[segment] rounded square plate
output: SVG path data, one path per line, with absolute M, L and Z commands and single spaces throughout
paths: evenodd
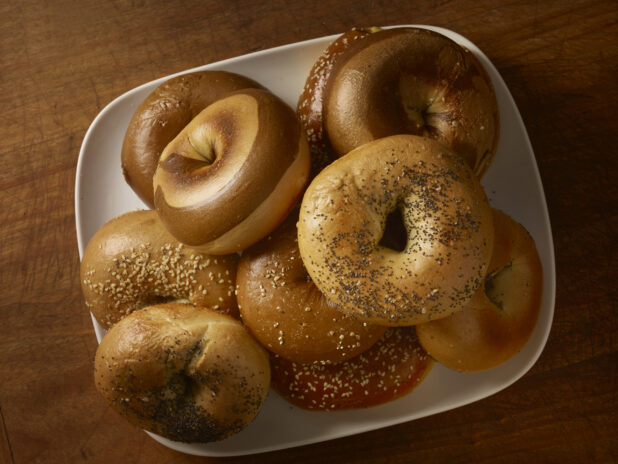
M 502 78 L 487 57 L 469 40 L 450 30 L 427 26 L 413 26 L 431 29 L 452 39 L 467 48 L 477 56 L 490 75 L 498 98 L 501 122 L 501 135 L 496 157 L 483 179 L 483 184 L 492 205 L 503 210 L 525 226 L 535 240 L 544 269 L 544 293 L 539 321 L 528 343 L 520 353 L 505 364 L 488 371 L 463 375 L 436 364 L 424 381 L 409 395 L 384 405 L 360 410 L 329 412 L 305 411 L 292 406 L 272 391 L 257 419 L 240 433 L 223 441 L 209 444 L 189 444 L 173 442 L 151 434 L 153 438 L 173 449 L 191 454 L 209 456 L 229 456 L 264 452 L 324 441 L 409 421 L 448 410 L 477 401 L 506 388 L 526 373 L 540 356 L 550 331 L 554 311 L 555 289 L 555 271 L 552 236 L 545 198 L 533 151 L 519 112 Z M 120 152 L 126 128 L 135 109 L 153 89 L 172 75 L 140 86 L 115 99 L 98 114 L 87 132 L 82 145 L 77 165 L 75 206 L 77 234 L 80 258 L 89 239 L 108 220 L 125 212 L 145 207 L 125 182 L 121 173 Z M 281 97 L 294 109 L 311 67 L 319 55 L 336 36 L 329 36 L 258 52 L 198 67 L 184 72 L 212 69 L 232 71 L 253 78 Z M 105 331 L 93 319 L 94 328 L 99 342 Z

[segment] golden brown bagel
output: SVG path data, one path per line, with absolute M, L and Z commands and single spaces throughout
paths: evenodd
M 263 90 L 247 89 L 232 94 L 210 105 L 188 124 L 164 150 L 154 177 L 155 204 L 163 222 L 171 233 L 181 242 L 207 253 L 225 254 L 242 250 L 268 234 L 285 218 L 301 194 L 307 181 L 310 168 L 310 156 L 306 140 L 294 111 L 272 93 Z
M 413 328 L 409 327 L 388 328 L 380 340 L 369 349 L 356 357 L 335 365 L 325 365 L 317 363 L 303 364 L 294 362 L 275 355 L 271 355 L 272 387 L 288 401 L 301 408 L 315 410 L 328 410 L 356 409 L 382 404 L 405 395 L 421 383 L 433 365 L 432 360 L 420 345 Z
M 330 304 L 309 278 L 298 251 L 296 222 L 299 216 L 294 211 L 274 233 L 243 252 L 237 272 L 237 296 L 242 320 L 251 333 L 270 351 L 290 360 L 303 363 L 316 362 L 336 363 L 353 357 L 364 351 L 376 342 L 387 328 L 380 326 L 365 324 L 343 314 Z
M 463 156 L 478 177 L 484 173 L 495 153 L 499 134 L 498 107 L 493 87 L 484 70 L 473 54 L 446 37 L 429 30 L 417 28 L 397 28 L 379 31 L 353 43 L 337 61 L 333 69 L 326 88 L 324 102 L 324 121 L 329 140 L 335 151 L 342 155 L 366 142 L 385 136 L 404 133 L 428 136 L 452 147 L 455 152 Z
M 89 242 L 83 254 L 80 270 L 82 288 L 87 306 L 100 324 L 107 329 L 130 313 L 147 305 L 174 300 L 185 300 L 197 305 L 210 307 L 236 317 L 238 313 L 234 292 L 238 255 L 211 256 L 186 248 L 170 235 L 161 222 L 155 210 L 128 212 L 109 221 L 98 230 Z
M 135 425 L 173 440 L 188 442 L 208 442 L 220 440 L 240 431 L 256 417 L 267 395 L 270 379 L 268 354 L 248 333 L 240 322 L 213 310 L 182 304 L 165 304 L 148 307 L 133 313 L 114 326 L 103 338 L 95 355 L 94 374 L 96 387 L 114 409 Z
M 369 323 L 398 326 L 411 325 L 446 316 L 460 309 L 472 296 L 484 278 L 491 254 L 493 239 L 493 231 L 491 210 L 479 181 L 462 159 L 448 148 L 431 139 L 408 135 L 398 135 L 377 140 L 364 145 L 332 163 L 313 180 L 303 197 L 298 228 L 299 249 L 309 275 L 328 300 L 341 310 Z M 380 245 L 388 213 L 399 210 L 407 235 L 407 243 L 402 253 Z
M 330 146 L 323 127 L 323 106 L 324 92 L 334 64 L 344 51 L 354 42 L 381 29 L 376 27 L 354 28 L 341 35 L 331 43 L 315 62 L 310 71 L 297 105 L 297 111 L 301 124 L 307 135 L 312 161 L 312 178 L 337 157 Z
M 156 88 L 138 107 L 133 115 L 126 132 L 121 153 L 121 161 L 123 173 L 127 182 L 147 206 L 154 208 L 154 193 L 152 181 L 160 155 L 167 144 L 201 111 L 207 106 L 231 92 L 246 88 L 261 88 L 260 84 L 243 76 L 223 71 L 202 71 L 182 75 L 168 80 Z
M 524 228 L 504 213 L 494 209 L 495 240 L 493 253 L 486 278 L 469 303 L 460 311 L 446 318 L 417 326 L 417 332 L 422 345 L 437 361 L 457 371 L 468 372 L 489 369 L 505 362 L 521 350 L 529 338 L 536 324 L 541 306 L 543 281 L 542 266 L 533 240 Z

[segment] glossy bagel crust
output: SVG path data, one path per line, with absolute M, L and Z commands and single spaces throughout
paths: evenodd
M 372 346 L 387 328 L 360 322 L 340 312 L 328 302 L 309 277 L 301 259 L 298 248 L 296 223 L 298 216 L 294 211 L 279 228 L 269 236 L 243 252 L 237 271 L 237 296 L 242 321 L 252 334 L 270 351 L 290 360 L 302 363 L 318 362 L 325 363 L 336 363 L 354 357 Z
M 152 181 L 160 155 L 167 144 L 200 112 L 207 106 L 231 92 L 246 88 L 263 88 L 260 84 L 248 78 L 233 73 L 222 71 L 203 71 L 180 75 L 168 80 L 156 88 L 139 106 L 133 115 L 126 132 L 121 153 L 121 163 L 125 180 L 148 207 L 154 208 L 154 193 Z
M 323 124 L 323 104 L 325 88 L 334 64 L 341 55 L 354 42 L 380 29 L 376 27 L 368 28 L 354 28 L 341 35 L 331 43 L 315 62 L 308 76 L 297 105 L 297 112 L 302 126 L 306 133 L 311 153 L 312 163 L 312 177 L 337 158 L 326 136 Z
M 341 310 L 369 323 L 394 326 L 411 325 L 446 316 L 462 308 L 481 284 L 491 255 L 493 240 L 493 231 L 491 210 L 479 181 L 462 159 L 448 148 L 431 139 L 407 135 L 399 135 L 376 140 L 354 150 L 325 168 L 310 184 L 302 200 L 298 230 L 298 239 L 301 256 L 311 278 L 329 300 Z M 387 215 L 398 209 L 407 233 L 407 242 L 404 250 L 399 252 L 379 244 L 384 232 Z
M 271 232 L 287 215 L 302 193 L 309 175 L 310 157 L 307 142 L 294 111 L 276 96 L 265 90 L 248 89 L 233 93 L 209 106 L 190 122 L 164 150 L 154 176 L 155 204 L 163 222 L 171 233 L 181 242 L 207 253 L 224 254 L 243 250 Z
M 317 363 L 303 364 L 291 361 L 275 355 L 271 355 L 272 388 L 289 402 L 303 409 L 328 411 L 364 408 L 386 403 L 409 393 L 422 382 L 433 365 L 433 361 L 422 348 L 412 327 L 389 328 L 376 344 L 356 357 L 334 365 L 325 365 Z
M 428 136 L 449 146 L 466 160 L 477 176 L 481 176 L 489 165 L 496 151 L 499 134 L 499 116 L 496 96 L 487 74 L 472 53 L 441 34 L 421 28 L 395 28 L 376 32 L 352 44 L 336 62 L 326 88 L 324 102 L 324 122 L 330 143 L 336 152 L 342 155 L 366 142 L 389 135 L 408 134 Z
M 531 335 L 536 325 L 541 306 L 543 283 L 542 266 L 533 239 L 523 227 L 503 212 L 494 209 L 495 242 L 492 257 L 484 283 L 463 310 L 445 318 L 417 326 L 417 332 L 422 345 L 437 361 L 455 370 L 465 372 L 479 371 L 495 367 L 505 362 L 521 350 Z
M 94 376 L 97 389 L 115 410 L 135 425 L 173 440 L 188 442 L 210 442 L 220 440 L 238 432 L 251 422 L 259 412 L 269 390 L 270 374 L 268 354 L 248 333 L 239 321 L 211 310 L 183 304 L 164 304 L 152 306 L 133 313 L 118 323 L 104 337 L 95 354 Z
M 187 248 L 172 237 L 161 222 L 155 210 L 129 212 L 109 221 L 98 230 L 89 242 L 84 252 L 80 268 L 81 283 L 86 305 L 100 324 L 107 329 L 132 312 L 148 305 L 174 300 L 182 300 L 198 305 L 212 308 L 237 317 L 238 311 L 234 294 L 238 255 L 210 256 Z

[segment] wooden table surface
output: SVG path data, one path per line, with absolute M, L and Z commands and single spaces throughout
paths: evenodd
M 0 2 L 0 139 L 7 143 L 0 148 L 0 440 L 0 463 L 66 462 L 133 463 L 238 462 L 364 462 L 542 462 L 618 462 L 618 318 L 616 312 L 618 213 L 617 202 L 618 4 L 611 0 L 538 1 L 434 1 L 333 0 L 329 2 L 225 0 L 175 2 L 126 0 L 32 0 Z M 534 148 L 547 199 L 555 243 L 557 278 L 555 317 L 548 343 L 538 362 L 522 379 L 502 392 L 474 404 L 423 419 L 338 440 L 255 456 L 225 459 L 191 457 L 169 450 L 127 423 L 105 405 L 93 386 L 92 361 L 98 344 L 80 292 L 74 210 L 74 184 L 79 148 L 88 127 L 99 111 L 115 97 L 144 82 L 199 65 L 271 47 L 344 31 L 353 26 L 407 24 L 441 25 L 470 38 L 493 61 L 509 87 L 520 110 Z

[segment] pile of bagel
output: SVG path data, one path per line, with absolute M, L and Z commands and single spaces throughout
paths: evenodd
M 434 360 L 462 373 L 488 369 L 507 361 L 523 347 L 534 329 L 541 306 L 542 270 L 534 242 L 522 226 L 489 204 L 480 181 L 495 155 L 500 129 L 497 101 L 489 76 L 472 53 L 441 34 L 418 28 L 348 30 L 331 44 L 314 64 L 295 111 L 273 93 L 251 79 L 220 70 L 183 74 L 160 85 L 137 107 L 126 133 L 121 153 L 123 174 L 128 184 L 150 209 L 127 213 L 104 224 L 91 239 L 83 253 L 80 274 L 87 307 L 106 332 L 97 350 L 94 363 L 96 387 L 112 407 L 135 425 L 173 440 L 202 443 L 221 440 L 240 431 L 256 417 L 271 387 L 298 407 L 322 411 L 373 406 L 407 394 L 423 380 Z

